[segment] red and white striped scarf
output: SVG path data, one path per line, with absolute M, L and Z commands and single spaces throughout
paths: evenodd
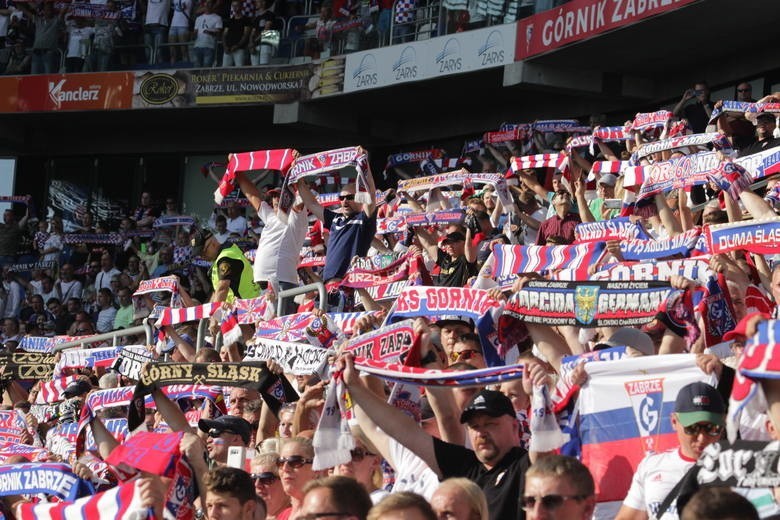
M 15 517 L 20 520 L 51 520 L 74 519 L 107 520 L 137 520 L 142 519 L 153 520 L 157 519 L 152 510 L 142 507 L 142 501 L 139 486 L 140 481 L 134 480 L 90 497 L 85 497 L 72 502 L 46 503 L 33 503 L 25 502 L 17 507 Z
M 175 325 L 190 321 L 195 321 L 211 317 L 222 305 L 221 301 L 216 303 L 209 303 L 190 307 L 176 308 L 165 308 L 156 322 L 155 327 L 160 328 L 169 325 Z
M 555 153 L 553 154 L 539 154 L 517 157 L 512 157 L 511 163 L 511 167 L 514 172 L 525 169 L 540 168 L 553 168 L 562 169 L 568 164 L 568 159 L 564 153 Z
M 68 384 L 77 380 L 79 376 L 72 375 L 53 379 L 52 381 L 42 382 L 40 386 L 39 391 L 36 397 L 35 404 L 44 404 L 57 402 L 63 400 L 63 393 Z
M 525 140 L 530 129 L 530 125 L 518 125 L 509 129 L 483 133 L 483 142 L 491 144 L 503 143 L 508 141 L 519 140 Z
M 673 117 L 673 113 L 666 110 L 662 110 L 651 113 L 637 113 L 633 121 L 628 124 L 625 129 L 628 132 L 632 130 L 645 130 L 655 128 L 663 128 L 669 120 Z
M 236 187 L 236 174 L 239 172 L 265 169 L 276 170 L 281 171 L 284 176 L 296 157 L 298 152 L 293 149 L 276 149 L 274 150 L 265 150 L 230 154 L 225 173 L 217 189 L 214 193 L 214 199 L 216 204 L 220 204 Z

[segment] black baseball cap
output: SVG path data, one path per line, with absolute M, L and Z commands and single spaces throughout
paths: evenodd
M 454 242 L 465 241 L 465 235 L 459 231 L 455 231 L 448 234 L 443 238 L 442 243 L 449 242 Z
M 249 422 L 240 417 L 229 415 L 223 415 L 214 419 L 200 419 L 198 422 L 198 428 L 203 432 L 208 433 L 213 429 L 222 432 L 227 432 L 240 435 L 245 444 L 248 445 L 251 437 L 251 426 Z
M 85 394 L 92 390 L 92 386 L 87 382 L 83 380 L 79 379 L 70 383 L 63 392 L 63 397 L 68 398 Z
M 678 421 L 684 426 L 689 426 L 701 422 L 706 422 L 723 426 L 725 425 L 726 406 L 718 390 L 711 385 L 701 382 L 696 382 L 685 386 L 678 393 L 675 404 L 675 411 Z
M 776 119 L 774 114 L 766 112 L 759 112 L 756 117 L 756 121 L 764 119 L 774 123 Z
M 499 417 L 503 415 L 508 415 L 512 417 L 516 417 L 515 411 L 509 398 L 500 392 L 492 390 L 482 390 L 473 397 L 464 410 L 461 415 L 460 422 L 465 424 L 474 414 L 481 413 L 494 417 Z

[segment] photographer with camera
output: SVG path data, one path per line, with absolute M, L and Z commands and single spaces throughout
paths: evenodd
M 674 108 L 673 113 L 679 117 L 684 117 L 688 122 L 691 128 L 694 133 L 703 133 L 706 129 L 714 107 L 713 103 L 710 99 L 710 89 L 707 83 L 703 81 L 696 82 L 693 89 L 687 89 L 680 100 Z M 686 105 L 691 99 L 696 99 L 695 103 Z

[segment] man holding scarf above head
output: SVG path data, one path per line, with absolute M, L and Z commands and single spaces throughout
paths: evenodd
M 369 170 L 366 174 L 367 194 L 371 200 L 367 203 L 355 202 L 356 186 L 353 182 L 341 188 L 339 195 L 340 206 L 338 212 L 322 207 L 306 183 L 301 179 L 298 183 L 298 191 L 307 209 L 318 218 L 330 232 L 327 248 L 327 255 L 322 277 L 326 283 L 340 281 L 346 272 L 351 260 L 355 256 L 366 256 L 376 233 L 376 203 L 375 196 L 376 190 L 372 174 Z
M 352 400 L 386 435 L 411 450 L 440 478 L 463 476 L 475 481 L 485 493 L 492 520 L 525 518 L 524 512 L 518 508 L 519 495 L 524 487 L 524 475 L 531 462 L 528 452 L 519 446 L 519 424 L 510 400 L 500 392 L 483 389 L 470 400 L 460 415 L 460 422 L 465 425 L 473 450 L 434 438 L 419 427 L 409 415 L 389 404 L 370 390 L 360 378 L 351 354 L 344 354 L 338 362 L 336 367 L 343 372 L 344 380 Z
M 286 221 L 279 218 L 279 196 L 277 190 L 271 199 L 273 207 L 263 199 L 256 185 L 241 172 L 237 172 L 236 176 L 240 188 L 265 225 L 258 244 L 253 270 L 255 282 L 264 290 L 272 277 L 277 277 L 281 290 L 287 290 L 298 286 L 297 266 L 301 249 L 305 240 L 308 226 L 307 213 L 301 204 L 297 204 L 292 207 Z M 295 313 L 295 304 L 290 298 L 286 303 L 285 314 Z

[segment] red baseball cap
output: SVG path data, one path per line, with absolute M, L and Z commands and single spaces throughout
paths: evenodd
M 736 339 L 737 336 L 742 336 L 747 337 L 747 333 L 746 330 L 749 322 L 756 316 L 760 316 L 762 320 L 767 320 L 771 318 L 770 314 L 758 312 L 754 312 L 747 315 L 738 322 L 734 329 L 724 334 L 722 338 L 723 341 L 730 341 Z

